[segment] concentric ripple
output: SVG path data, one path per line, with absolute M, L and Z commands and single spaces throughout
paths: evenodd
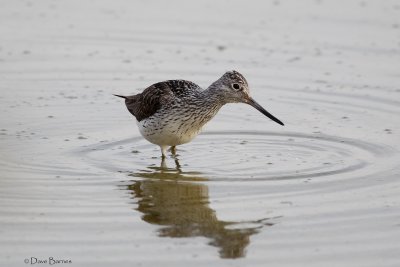
M 289 179 L 322 178 L 329 175 L 350 173 L 355 176 L 354 172 L 359 172 L 366 169 L 381 158 L 391 154 L 390 148 L 357 140 L 318 134 L 286 133 L 238 131 L 232 132 L 219 131 L 221 132 L 207 132 L 202 134 L 190 144 L 178 147 L 178 153 L 176 157 L 171 156 L 164 162 L 160 162 L 158 147 L 147 142 L 141 137 L 132 138 L 88 148 L 82 152 L 87 154 L 87 159 L 96 166 L 105 170 L 127 172 L 134 176 L 145 178 L 152 178 L 198 180 L 282 180 Z M 111 156 L 113 161 L 107 161 Z M 158 172 L 158 176 L 153 175 Z
M 73 261 L 69 266 L 248 266 L 311 266 L 400 266 L 399 245 L 400 132 L 399 43 L 399 1 L 253 1 L 251 5 L 244 1 L 175 1 L 45 1 L 10 1 L 0 9 L 2 15 L 0 53 L 1 126 L 0 131 L 0 207 L 1 249 L 0 266 L 22 266 L 24 260 L 33 257 L 43 260 L 53 257 Z M 156 82 L 169 79 L 188 79 L 206 88 L 226 71 L 235 69 L 246 75 L 253 98 L 285 123 L 285 127 L 277 126 L 246 105 L 226 105 L 208 125 L 208 129 L 189 144 L 178 147 L 178 154 L 161 161 L 159 148 L 139 136 L 134 121 L 120 100 L 111 94 L 134 94 Z

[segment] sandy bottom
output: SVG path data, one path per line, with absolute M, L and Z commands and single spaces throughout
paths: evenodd
M 2 5 L 0 12 L 0 258 L 0 266 L 48 266 L 51 257 L 59 261 L 56 266 L 383 266 L 400 266 L 400 86 L 400 4 L 396 1 L 262 1 L 248 3 L 244 1 L 46 1 L 10 1 Z M 191 80 L 205 88 L 230 69 L 236 69 L 246 76 L 256 100 L 287 125 L 282 128 L 247 105 L 227 105 L 193 142 L 178 147 L 178 156 L 161 162 L 159 148 L 147 142 L 140 136 L 135 123 L 120 99 L 113 97 L 111 93 L 126 94 L 135 93 L 155 82 L 175 78 Z

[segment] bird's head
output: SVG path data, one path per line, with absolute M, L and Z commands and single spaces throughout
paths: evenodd
M 218 90 L 218 95 L 223 99 L 225 103 L 244 103 L 248 104 L 252 106 L 258 110 L 266 116 L 280 125 L 284 125 L 281 121 L 268 112 L 251 97 L 249 87 L 247 81 L 242 74 L 238 72 L 233 70 L 227 72 L 218 80 L 213 84 Z

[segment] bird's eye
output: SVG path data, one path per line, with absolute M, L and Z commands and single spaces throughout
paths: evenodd
M 235 83 L 233 84 L 232 85 L 233 89 L 238 90 L 240 89 L 240 85 L 236 83 Z

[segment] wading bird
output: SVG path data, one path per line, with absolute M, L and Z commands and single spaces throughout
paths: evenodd
M 165 158 L 167 148 L 171 146 L 171 152 L 175 154 L 177 145 L 185 144 L 189 142 L 198 135 L 202 127 L 215 116 L 222 106 L 229 103 L 245 103 L 251 105 L 272 120 L 281 125 L 284 125 L 281 121 L 269 113 L 250 96 L 248 83 L 242 74 L 236 71 L 229 71 L 216 81 L 210 85 L 207 89 L 203 89 L 193 82 L 182 80 L 172 80 L 156 83 L 147 88 L 141 93 L 130 96 L 114 95 L 125 99 L 125 103 L 129 112 L 136 118 L 139 130 L 143 137 L 152 143 L 158 145 L 161 149 L 162 157 Z

